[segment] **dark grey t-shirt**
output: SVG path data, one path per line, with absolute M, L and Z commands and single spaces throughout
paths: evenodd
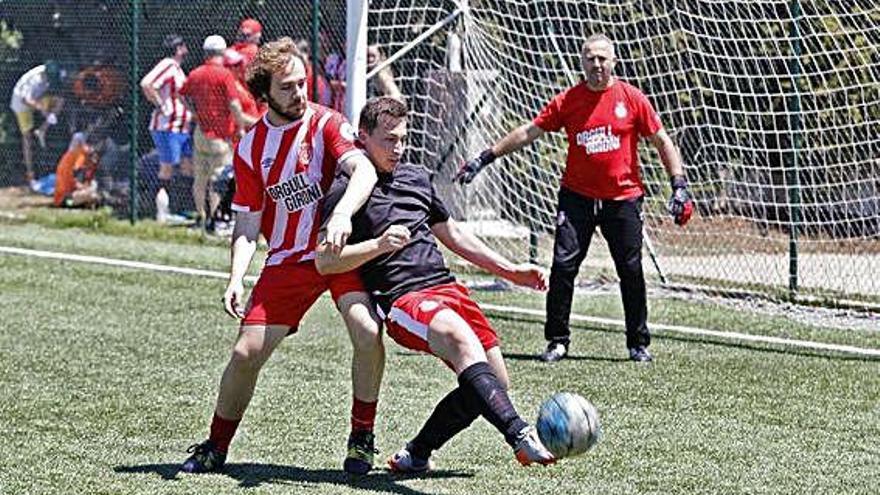
M 408 228 L 411 234 L 411 241 L 404 247 L 394 252 L 382 255 L 362 265 L 360 272 L 363 282 L 386 314 L 394 300 L 407 293 L 455 281 L 446 264 L 430 226 L 449 220 L 449 213 L 433 186 L 431 172 L 422 166 L 406 163 L 397 165 L 392 174 L 379 174 L 379 179 L 367 202 L 352 218 L 352 234 L 347 243 L 352 244 L 378 237 L 392 225 L 402 225 Z M 325 223 L 348 185 L 348 176 L 338 175 L 323 203 L 322 218 Z

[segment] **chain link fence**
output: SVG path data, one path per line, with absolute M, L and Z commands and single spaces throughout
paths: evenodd
M 301 42 L 301 47 L 308 50 L 320 82 L 312 98 L 331 104 L 335 96 L 330 81 L 339 75 L 338 61 L 345 48 L 345 0 L 230 0 L 181 2 L 164 0 L 85 0 L 73 2 L 0 1 L 0 90 L 9 103 L 0 110 L 0 187 L 23 186 L 50 197 L 58 206 L 95 202 L 112 207 L 116 215 L 133 219 L 154 218 L 160 185 L 168 184 L 168 206 L 175 219 L 193 218 L 196 209 L 192 191 L 192 169 L 185 164 L 175 168 L 170 182 L 160 182 L 160 161 L 151 132 L 154 106 L 139 86 L 143 78 L 177 48 L 168 46 L 169 35 L 176 34 L 189 49 L 179 65 L 187 75 L 204 62 L 203 41 L 210 35 L 220 35 L 230 47 L 245 36 L 239 30 L 242 20 L 253 19 L 260 22 L 262 42 L 288 36 Z M 88 188 L 93 194 L 76 195 L 68 189 Z
M 369 1 L 367 64 L 389 62 L 366 83 L 369 96 L 387 79 L 411 106 L 409 158 L 438 172 L 438 189 L 460 218 L 470 221 L 477 232 L 510 258 L 550 262 L 557 184 L 565 154 L 562 136 L 549 137 L 482 174 L 468 190 L 450 183 L 456 166 L 535 113 L 573 78 L 585 32 L 606 32 L 618 41 L 621 77 L 634 82 L 651 96 L 684 156 L 699 212 L 686 230 L 672 226 L 665 212 L 668 183 L 655 154 L 643 147 L 647 227 L 668 277 L 690 284 L 780 295 L 798 293 L 816 300 L 877 306 L 880 238 L 878 71 L 880 60 L 880 9 L 868 0 L 848 2 L 781 0 L 706 2 L 700 0 L 628 3 L 605 0 L 526 2 L 503 0 L 476 0 L 463 4 L 457 0 Z M 341 110 L 344 101 L 346 0 L 96 0 L 64 1 L 0 0 L 0 87 L 10 103 L 0 111 L 0 187 L 27 186 L 52 196 L 56 203 L 98 200 L 124 219 L 157 218 L 156 206 L 167 206 L 169 217 L 190 223 L 203 200 L 193 195 L 194 174 L 182 163 L 167 179 L 151 133 L 155 106 L 140 84 L 172 52 L 167 36 L 175 33 L 189 48 L 180 65 L 188 76 L 204 61 L 203 39 L 218 34 L 230 45 L 239 40 L 241 21 L 254 18 L 262 25 L 262 41 L 291 36 L 312 54 L 314 100 Z M 33 70 L 54 81 L 28 109 L 14 99 L 40 83 Z M 96 197 L 56 194 L 91 179 Z M 609 257 L 601 255 L 600 269 L 610 269 Z

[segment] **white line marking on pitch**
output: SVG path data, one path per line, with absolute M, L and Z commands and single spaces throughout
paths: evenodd
M 880 349 L 876 349 L 783 338 L 713 330 L 683 326 L 652 323 L 651 329 L 700 336 L 709 336 L 727 340 L 748 341 L 854 354 L 880 357 Z M 228 278 L 228 273 L 222 272 L 108 258 L 104 257 L 80 255 L 14 247 L 0 246 L 0 253 L 96 264 L 135 269 L 223 279 Z M 493 311 L 544 317 L 544 311 L 518 307 L 489 304 L 479 304 L 482 308 Z M 570 319 L 596 324 L 623 327 L 625 323 L 620 320 L 572 314 Z M 256 276 L 246 276 L 245 281 L 252 283 L 256 280 Z
M 722 339 L 758 342 L 832 351 L 872 356 L 880 356 L 880 349 L 863 348 L 845 345 L 832 344 L 810 341 L 740 333 L 736 332 L 718 331 L 692 327 L 651 323 L 650 327 L 652 331 L 657 330 L 693 335 L 717 337 Z M 533 316 L 544 317 L 546 313 L 538 310 L 508 306 L 502 306 L 491 304 L 480 304 L 481 307 L 488 310 Z M 597 324 L 624 327 L 625 321 L 572 314 L 570 319 Z
M 228 279 L 229 273 L 223 272 L 179 267 L 143 262 L 124 260 L 93 256 L 81 255 L 12 247 L 0 246 L 0 253 L 12 254 L 67 261 L 72 261 L 152 271 L 172 273 L 213 278 Z M 246 276 L 245 281 L 252 283 L 256 281 L 256 276 Z

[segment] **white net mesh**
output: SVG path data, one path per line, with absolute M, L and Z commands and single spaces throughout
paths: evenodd
M 460 8 L 464 10 L 394 62 L 393 68 L 414 112 L 412 158 L 438 170 L 437 184 L 458 214 L 509 256 L 522 260 L 530 257 L 547 264 L 551 255 L 555 197 L 565 158 L 564 134 L 551 135 L 489 167 L 464 191 L 449 182 L 461 159 L 475 155 L 517 125 L 534 117 L 553 95 L 569 86 L 571 76 L 580 79 L 579 49 L 587 34 L 602 32 L 617 42 L 618 75 L 647 93 L 683 155 L 698 208 L 694 220 L 684 229 L 677 228 L 664 212 L 669 182 L 656 154 L 647 144 L 642 146 L 643 178 L 647 187 L 646 224 L 665 272 L 672 281 L 785 292 L 793 281 L 802 293 L 837 299 L 880 300 L 880 178 L 880 8 L 873 0 L 830 1 L 759 0 L 547 1 L 488 0 L 463 2 L 373 0 L 370 5 L 370 41 L 379 44 L 387 55 L 395 54 Z M 448 70 L 450 34 L 455 33 L 462 41 L 462 71 Z M 604 248 L 596 245 L 588 262 L 611 265 Z

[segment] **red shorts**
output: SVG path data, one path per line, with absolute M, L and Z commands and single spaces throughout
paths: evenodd
M 498 346 L 499 342 L 496 333 L 476 303 L 471 299 L 469 289 L 457 283 L 448 283 L 406 294 L 395 301 L 385 320 L 388 335 L 400 345 L 406 348 L 431 354 L 433 355 L 427 340 L 428 327 L 431 321 L 440 310 L 447 309 L 454 311 L 467 322 L 485 350 Z
M 286 325 L 291 327 L 291 333 L 295 332 L 303 316 L 325 290 L 329 289 L 335 302 L 347 292 L 366 291 L 356 271 L 333 275 L 319 275 L 313 260 L 298 263 L 265 267 L 251 293 L 241 325 Z

